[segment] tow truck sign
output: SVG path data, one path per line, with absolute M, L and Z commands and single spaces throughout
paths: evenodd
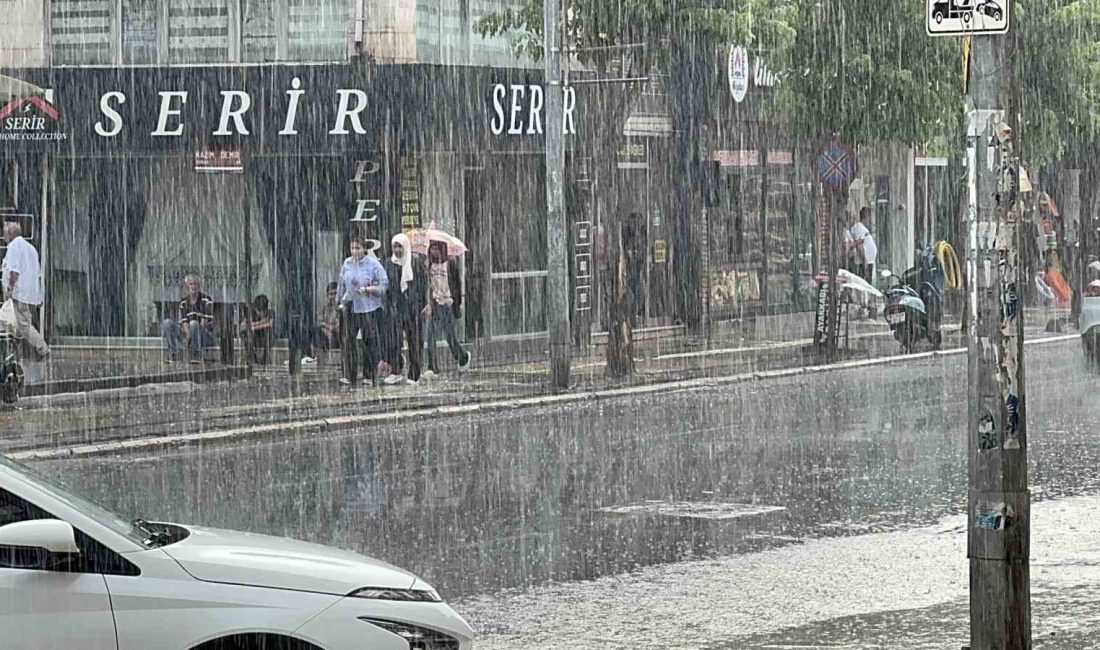
M 926 0 L 926 17 L 927 33 L 932 36 L 946 35 L 1006 34 L 1009 28 L 1010 0 Z

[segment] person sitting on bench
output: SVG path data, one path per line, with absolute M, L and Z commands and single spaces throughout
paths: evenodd
M 253 363 L 260 365 L 270 365 L 273 343 L 274 310 L 270 309 L 268 296 L 260 294 L 253 299 L 250 318 L 250 322 L 241 324 L 242 338 L 249 335 L 252 348 Z
M 168 355 L 165 363 L 172 363 L 180 358 L 181 342 L 187 341 L 190 353 L 190 363 L 195 364 L 201 363 L 204 348 L 213 344 L 214 308 L 214 301 L 201 291 L 202 281 L 197 275 L 188 275 L 183 279 L 187 294 L 178 304 L 176 320 L 166 319 L 162 322 L 161 335 L 165 342 Z

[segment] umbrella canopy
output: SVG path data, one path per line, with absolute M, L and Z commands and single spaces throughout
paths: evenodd
M 456 236 L 434 227 L 434 222 L 427 228 L 418 228 L 405 232 L 409 238 L 413 252 L 422 254 L 426 254 L 432 242 L 441 242 L 447 245 L 447 253 L 449 257 L 458 257 L 468 252 L 468 247 Z
M 875 297 L 883 297 L 882 293 L 863 278 L 845 269 L 838 269 L 837 274 L 837 281 L 840 288 L 842 289 L 846 288 L 868 294 Z M 818 285 L 826 281 L 827 275 L 823 270 L 814 279 Z
M 39 95 L 44 93 L 43 89 L 39 87 L 24 81 L 3 75 L 0 75 L 0 102 L 7 102 L 11 100 L 35 95 Z

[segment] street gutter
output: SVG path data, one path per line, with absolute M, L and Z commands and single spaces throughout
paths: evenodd
M 236 441 L 273 435 L 334 433 L 379 425 L 406 423 L 411 419 L 499 413 L 526 408 L 580 403 L 666 393 L 695 391 L 750 382 L 886 365 L 902 361 L 917 361 L 962 355 L 967 352 L 966 348 L 953 348 L 946 350 L 847 361 L 836 363 L 695 379 L 655 383 L 629 387 L 592 390 L 475 403 L 400 410 L 383 413 L 302 420 L 166 436 L 146 437 L 91 444 L 24 450 L 5 454 L 10 458 L 21 461 L 40 461 L 104 455 L 125 451 L 163 449 L 198 443 Z M 1025 341 L 1025 345 L 1041 345 L 1080 340 L 1080 335 L 1071 334 Z

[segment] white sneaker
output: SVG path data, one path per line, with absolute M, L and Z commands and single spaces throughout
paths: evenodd
M 338 382 L 343 385 L 350 385 L 351 383 L 350 379 L 349 379 L 345 377 L 341 377 Z
M 404 379 L 402 376 L 395 374 L 391 374 L 382 381 L 388 385 L 392 385 L 400 383 Z
M 312 366 L 317 364 L 317 359 L 309 356 L 304 356 L 301 360 L 302 365 Z
M 419 381 L 410 379 L 406 379 L 405 382 L 406 385 L 414 387 L 418 386 Z

